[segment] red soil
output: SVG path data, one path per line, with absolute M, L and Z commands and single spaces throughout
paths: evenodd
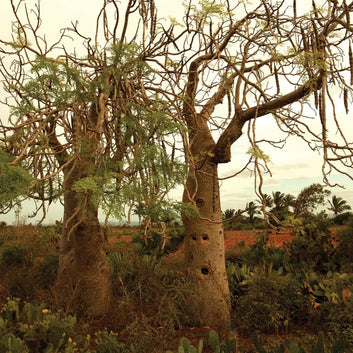
M 231 231 L 225 231 L 225 248 L 230 249 L 235 248 L 239 242 L 244 242 L 245 246 L 247 246 L 250 244 L 254 244 L 256 240 L 257 234 L 254 230 L 235 230 Z M 139 228 L 115 228 L 112 230 L 112 234 L 109 238 L 109 243 L 114 243 L 120 240 L 131 242 L 132 237 L 131 233 L 133 233 L 142 230 Z M 293 237 L 290 231 L 284 230 L 277 233 L 273 232 L 269 235 L 269 239 L 268 244 L 272 244 L 277 247 L 281 246 L 285 242 L 291 241 Z M 260 230 L 258 234 L 260 234 L 264 231 Z
M 235 231 L 225 231 L 225 248 L 230 249 L 235 248 L 240 241 L 244 243 L 246 247 L 250 244 L 254 244 L 256 240 L 256 233 L 252 230 L 239 230 Z M 269 239 L 268 244 L 272 244 L 277 247 L 279 247 L 286 242 L 290 242 L 293 238 L 293 234 L 289 231 L 285 230 L 278 233 L 273 232 L 269 235 Z M 260 233 L 264 231 L 259 231 Z
M 237 247 L 239 242 L 244 242 L 244 245 L 247 246 L 255 243 L 257 235 L 261 235 L 265 230 L 233 230 L 231 231 L 225 231 L 225 249 L 233 249 Z M 124 240 L 131 243 L 132 234 L 136 232 L 141 231 L 141 228 L 126 228 L 123 227 L 119 228 L 112 228 L 112 234 L 109 238 L 109 242 L 114 243 L 119 240 Z M 293 238 L 292 232 L 289 230 L 283 229 L 278 233 L 272 231 L 269 236 L 268 244 L 272 244 L 276 247 L 280 247 L 284 243 L 290 242 Z M 335 227 L 331 229 L 333 237 L 337 236 L 337 231 L 343 227 Z M 337 245 L 335 241 L 335 245 Z

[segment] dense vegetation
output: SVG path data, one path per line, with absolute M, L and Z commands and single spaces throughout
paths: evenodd
M 180 343 L 179 352 L 239 352 L 285 352 L 329 352 L 328 347 L 336 352 L 349 352 L 353 347 L 353 219 L 339 229 L 338 234 L 333 235 L 330 230 L 338 230 L 333 221 L 322 213 L 305 218 L 296 218 L 293 230 L 293 240 L 280 247 L 275 247 L 267 241 L 270 228 L 257 230 L 257 241 L 248 247 L 240 245 L 236 248 L 227 250 L 227 272 L 232 302 L 232 322 L 221 333 L 201 329 L 192 342 L 183 337 L 193 332 L 186 328 L 194 321 L 184 304 L 190 292 L 190 282 L 182 267 L 182 254 L 178 249 L 183 239 L 183 229 L 177 225 L 169 229 L 170 242 L 162 250 L 163 238 L 156 232 L 146 245 L 143 236 L 143 231 L 137 228 L 109 229 L 108 236 L 111 240 L 106 247 L 114 285 L 114 302 L 111 313 L 105 317 L 87 317 L 84 312 L 78 315 L 58 309 L 54 291 L 58 259 L 58 245 L 60 225 L 35 227 L 30 225 L 8 226 L 3 223 L 0 231 L 1 257 L 0 263 L 1 287 L 0 352 L 156 352 L 175 351 Z M 230 327 L 236 328 L 236 339 Z M 126 242 L 126 236 L 132 239 Z

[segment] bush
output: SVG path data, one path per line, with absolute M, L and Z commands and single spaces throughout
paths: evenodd
M 332 259 L 334 248 L 329 227 L 331 222 L 322 213 L 321 215 L 308 217 L 305 219 L 294 219 L 293 224 L 293 232 L 295 236 L 291 243 L 286 243 L 286 248 L 289 254 L 289 265 L 297 271 L 300 269 L 306 269 L 310 268 L 311 271 L 325 273 L 331 270 L 335 270 L 334 263 Z
M 57 275 L 57 272 L 59 264 L 59 255 L 57 254 L 48 254 L 45 258 L 43 262 L 38 266 L 38 268 L 37 272 L 35 276 L 37 280 L 37 285 L 42 289 L 49 289 L 55 283 Z
M 10 266 L 29 265 L 32 261 L 31 255 L 28 248 L 24 246 L 17 244 L 12 244 L 14 245 L 9 245 L 3 248 L 2 251 L 1 256 L 1 260 L 2 264 L 6 266 Z
M 146 255 L 142 255 L 131 246 L 124 251 L 126 252 L 110 254 L 108 259 L 111 266 L 114 286 L 114 294 L 119 304 L 119 315 L 121 319 L 120 326 L 116 328 L 121 330 L 140 346 L 153 347 L 161 346 L 166 339 L 168 339 L 176 326 L 180 326 L 185 319 L 184 307 L 187 295 L 189 295 L 189 287 L 188 282 L 182 273 L 165 271 L 158 256 Z
M 334 260 L 342 270 L 349 272 L 353 272 L 353 220 L 351 220 L 348 225 L 346 229 L 340 231 L 338 238 L 338 245 L 334 252 Z
M 273 273 L 254 273 L 245 280 L 247 286 L 245 295 L 239 297 L 236 303 L 236 309 L 233 316 L 233 321 L 236 327 L 242 331 L 249 332 L 256 330 L 263 332 L 270 332 L 277 331 L 283 328 L 287 329 L 291 323 L 298 323 L 302 318 L 309 319 L 312 306 L 310 298 L 301 294 L 299 290 L 300 284 L 289 274 L 284 276 Z
M 161 233 L 155 232 L 154 231 L 149 233 L 147 241 L 143 238 L 142 234 L 135 234 L 132 239 L 132 243 L 139 244 L 143 254 L 150 255 L 162 256 L 175 251 L 180 247 L 182 243 L 185 236 L 185 230 L 180 228 L 175 228 L 168 231 L 166 235 L 167 237 L 167 241 L 162 237 Z
M 344 225 L 352 221 L 353 217 L 353 213 L 351 212 L 345 212 L 341 214 L 340 214 L 333 218 L 333 220 L 334 224 L 339 225 Z
M 333 344 L 330 351 L 327 346 L 325 346 L 322 335 L 319 336 L 311 345 L 310 349 L 305 349 L 301 344 L 297 344 L 286 339 L 283 343 L 277 346 L 272 346 L 266 349 L 262 340 L 258 337 L 256 333 L 253 336 L 253 342 L 256 349 L 258 353 L 279 353 L 283 352 L 296 353 L 329 353 L 327 352 L 336 353 L 345 353 L 345 345 L 343 341 L 338 341 Z

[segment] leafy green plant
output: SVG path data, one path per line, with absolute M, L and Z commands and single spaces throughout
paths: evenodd
M 15 344 L 21 347 L 25 346 L 28 352 L 45 352 L 58 351 L 71 341 L 74 334 L 74 329 L 76 322 L 76 318 L 71 316 L 65 318 L 61 317 L 60 313 L 53 314 L 42 306 L 26 303 L 21 311 L 18 299 L 8 300 L 8 303 L 1 309 L 0 329 L 1 345 L 5 348 L 10 349 L 9 345 Z
M 27 265 L 32 261 L 31 256 L 31 255 L 28 248 L 22 245 L 18 244 L 15 244 L 6 246 L 2 249 L 1 256 L 1 261 L 3 265 L 10 266 L 23 265 Z
M 297 269 L 308 268 L 312 271 L 324 273 L 332 269 L 333 265 L 332 256 L 334 248 L 329 227 L 331 223 L 329 219 L 324 214 L 320 214 L 316 216 L 309 216 L 304 219 L 292 219 L 291 223 L 293 228 L 293 233 L 295 236 L 291 242 L 286 244 L 286 248 L 289 254 L 289 265 L 291 265 Z
M 210 343 L 213 348 L 215 353 L 229 353 L 236 352 L 236 348 L 237 349 L 235 336 L 229 331 L 229 336 L 226 340 L 222 340 L 222 338 L 218 333 L 213 330 L 212 330 L 208 333 L 207 337 Z
M 352 218 L 345 229 L 341 230 L 338 235 L 338 245 L 335 249 L 333 255 L 335 263 L 337 263 L 340 268 L 348 272 L 353 272 L 353 218 Z
M 40 264 L 36 273 L 37 285 L 42 289 L 48 289 L 51 287 L 50 286 L 54 285 L 56 279 L 58 267 L 59 265 L 59 258 L 58 254 L 48 254 Z
M 246 280 L 247 286 L 245 294 L 239 297 L 235 304 L 236 309 L 232 317 L 234 325 L 241 331 L 250 332 L 256 330 L 263 332 L 277 331 L 281 329 L 288 329 L 291 322 L 295 322 L 304 317 L 308 319 L 310 315 L 312 304 L 307 296 L 303 296 L 298 290 L 299 284 L 296 279 L 289 274 L 285 275 L 280 275 L 274 272 L 262 272 L 258 271 Z
M 242 296 L 246 294 L 247 284 L 246 280 L 253 274 L 250 269 L 245 263 L 241 266 L 235 262 L 235 264 L 229 261 L 226 268 L 230 292 L 231 294 L 231 299 L 232 307 L 235 307 L 238 299 Z
M 187 338 L 183 337 L 182 339 L 181 337 L 180 343 L 178 348 L 177 353 L 202 353 L 203 349 L 203 340 L 200 340 L 198 345 L 197 347 L 193 346 Z M 171 353 L 173 352 L 168 350 L 166 353 Z
M 95 348 L 97 352 L 106 353 L 127 353 L 131 352 L 125 344 L 121 343 L 119 343 L 117 337 L 118 335 L 112 332 L 108 332 L 106 329 L 95 334 L 96 337 L 95 342 Z
M 150 255 L 142 255 L 140 251 L 132 243 L 119 253 L 113 253 L 108 256 L 112 268 L 113 280 L 115 292 L 114 294 L 116 299 L 119 303 L 119 316 L 124 318 L 118 328 L 135 343 L 135 347 L 145 345 L 145 347 L 162 346 L 164 341 L 169 338 L 175 327 L 180 326 L 185 319 L 184 305 L 186 298 L 190 291 L 188 282 L 185 276 L 181 273 L 164 269 L 159 257 Z
M 333 344 L 330 350 L 327 346 L 326 347 L 323 341 L 322 335 L 319 336 L 316 342 L 314 342 L 308 350 L 300 345 L 290 341 L 286 339 L 284 342 L 279 345 L 275 346 L 270 346 L 269 348 L 265 348 L 262 340 L 258 336 L 256 332 L 253 336 L 253 343 L 255 348 L 258 353 L 282 353 L 286 352 L 291 353 L 345 353 L 345 346 L 343 341 L 338 341 Z
M 9 299 L 2 309 L 0 317 L 0 352 L 23 353 L 52 353 L 56 352 L 69 353 L 79 352 L 84 353 L 128 353 L 135 352 L 123 343 L 119 343 L 117 339 L 117 335 L 106 330 L 97 332 L 93 338 L 88 333 L 88 326 L 84 329 L 79 327 L 75 316 L 65 316 L 60 312 L 56 313 L 52 313 L 42 305 L 38 305 L 33 303 L 26 303 L 21 310 L 19 299 Z M 78 327 L 80 332 L 84 332 L 82 336 L 76 333 Z M 89 349 L 94 344 L 94 350 Z

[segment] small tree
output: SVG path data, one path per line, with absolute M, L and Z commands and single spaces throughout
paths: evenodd
M 295 202 L 294 207 L 294 217 L 296 218 L 309 216 L 319 205 L 324 205 L 326 201 L 326 197 L 330 195 L 330 191 L 324 189 L 322 185 L 318 184 L 313 184 L 301 190 L 301 191 L 298 195 Z

